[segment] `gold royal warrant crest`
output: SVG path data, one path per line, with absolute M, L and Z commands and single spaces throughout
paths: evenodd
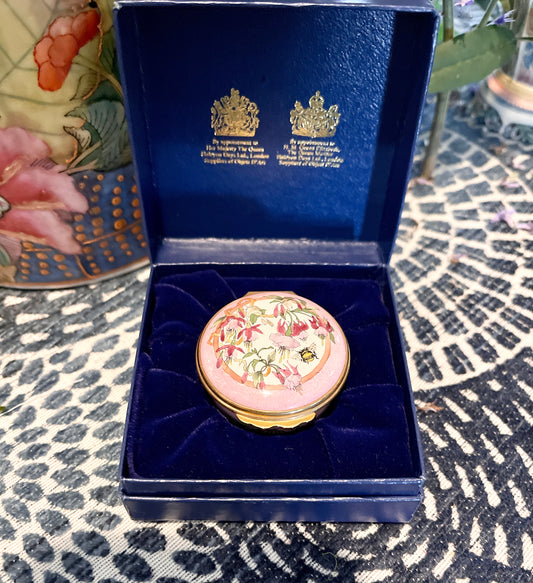
M 259 119 L 258 117 L 259 109 L 255 103 L 251 101 L 245 96 L 241 96 L 238 90 L 232 88 L 229 96 L 225 96 L 220 99 L 215 101 L 211 109 L 211 125 L 216 136 L 226 136 L 253 137 L 259 124 Z
M 336 131 L 341 115 L 338 111 L 338 105 L 331 105 L 328 110 L 324 110 L 324 99 L 318 90 L 309 100 L 309 108 L 304 108 L 300 102 L 296 100 L 294 108 L 290 113 L 290 120 L 292 127 L 292 134 L 302 136 L 314 138 L 321 137 L 331 137 L 335 135 Z

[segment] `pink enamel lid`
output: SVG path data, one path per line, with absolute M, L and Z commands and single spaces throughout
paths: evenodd
M 291 292 L 252 292 L 226 306 L 212 317 L 199 338 L 197 350 L 197 366 L 202 382 L 221 410 L 232 417 L 262 429 L 277 427 L 288 429 L 313 420 L 340 391 L 347 375 L 349 363 L 349 352 L 345 337 L 338 323 L 320 306 Z

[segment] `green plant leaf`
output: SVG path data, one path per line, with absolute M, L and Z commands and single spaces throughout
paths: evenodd
M 514 0 L 501 0 L 502 9 L 504 13 L 505 13 L 513 9 L 514 9 L 515 6 L 513 5 L 515 4 Z
M 442 0 L 432 0 L 432 3 L 436 11 L 440 14 L 442 14 Z M 442 42 L 443 34 L 443 24 L 442 17 L 440 20 L 438 33 L 437 42 Z
M 89 148 L 93 140 L 93 134 L 87 129 L 67 126 L 63 128 L 67 133 L 71 135 L 77 140 L 82 152 Z
M 108 80 L 103 80 L 98 86 L 95 91 L 91 94 L 87 100 L 88 104 L 89 103 L 108 100 L 114 101 L 118 101 L 122 102 L 122 97 Z
M 128 164 L 131 160 L 131 150 L 129 144 L 124 108 L 122 102 L 115 100 L 102 100 L 94 101 L 90 98 L 88 101 L 71 111 L 68 115 L 83 119 L 84 123 L 81 128 L 71 127 L 64 127 L 65 131 L 74 136 L 79 143 L 80 151 L 77 160 L 80 164 L 86 165 L 92 163 L 95 170 L 108 171 Z
M 100 61 L 105 70 L 119 80 L 119 72 L 114 33 L 114 29 L 110 29 L 102 38 L 102 48 L 100 56 Z
M 100 80 L 100 78 L 97 72 L 90 69 L 88 72 L 80 76 L 75 94 L 73 95 L 72 100 L 86 99 L 88 97 L 93 93 L 97 86 Z
M 250 316 L 250 321 L 252 325 L 255 325 L 258 319 L 259 315 L 258 313 L 252 313 Z
M 490 2 L 490 0 L 475 0 L 475 4 L 476 4 L 482 9 L 485 11 L 487 8 Z M 502 4 L 503 6 L 503 3 Z
M 0 245 L 0 266 L 7 266 L 12 264 L 12 261 L 10 256 L 7 251 L 4 247 Z
M 516 40 L 512 31 L 503 27 L 491 26 L 473 30 L 458 36 L 437 46 L 429 88 L 430 92 L 438 93 L 450 91 L 471 83 L 480 81 L 511 58 L 516 48 Z

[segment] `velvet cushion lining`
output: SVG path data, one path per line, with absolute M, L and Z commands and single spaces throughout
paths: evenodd
M 390 316 L 382 300 L 379 285 L 373 280 L 360 279 L 223 277 L 212 269 L 186 274 L 177 274 L 164 277 L 153 285 L 153 308 L 151 312 L 151 332 L 139 358 L 134 385 L 126 445 L 126 456 L 131 477 L 158 479 L 379 479 L 411 476 L 413 471 L 404 401 L 404 391 L 397 383 L 388 330 Z M 224 417 L 211 402 L 198 378 L 195 362 L 196 342 L 204 326 L 216 311 L 234 299 L 252 291 L 292 291 L 321 305 L 334 316 L 344 330 L 350 347 L 352 362 L 345 387 L 327 412 L 313 424 L 296 432 L 277 435 L 261 434 L 237 426 Z

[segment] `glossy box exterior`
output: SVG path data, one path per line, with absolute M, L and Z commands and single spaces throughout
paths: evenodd
M 147 344 L 151 326 L 154 285 L 168 273 L 190 273 L 210 266 L 231 277 L 238 275 L 345 278 L 369 277 L 377 282 L 392 317 L 389 332 L 398 383 L 402 386 L 414 471 L 398 478 L 302 479 L 198 479 L 141 478 L 130 471 L 124 444 L 121 466 L 121 495 L 132 517 L 144 520 L 208 519 L 239 520 L 407 521 L 421 502 L 424 473 L 421 448 L 397 316 L 388 273 L 388 262 L 398 223 L 431 62 L 437 19 L 429 3 L 282 3 L 133 2 L 117 1 L 116 21 L 130 127 L 154 266 L 143 321 L 139 351 Z M 294 96 L 279 96 L 279 87 L 289 83 L 283 74 L 290 76 L 293 92 L 304 101 L 319 85 L 326 96 L 336 95 L 344 128 L 332 139 L 345 158 L 336 171 L 313 168 L 267 168 L 255 175 L 250 168 L 210 167 L 196 154 L 209 144 L 209 123 L 194 125 L 207 112 L 214 99 L 238 81 L 243 93 L 275 97 L 260 104 L 261 125 L 256 140 L 264 152 L 282 154 L 288 139 L 268 130 L 265 117 L 273 120 L 294 106 Z M 307 53 L 295 66 L 303 73 L 275 73 L 294 56 L 283 52 L 278 42 L 271 43 L 279 52 L 265 51 L 264 43 L 254 48 L 253 38 L 287 37 L 276 10 L 285 10 L 286 21 L 307 23 L 310 28 L 301 28 L 299 42 L 308 40 Z M 214 55 L 227 35 L 228 21 L 254 30 L 245 34 L 249 56 L 255 64 L 243 78 L 235 63 L 244 39 L 229 40 L 229 48 L 223 50 L 226 79 L 220 79 L 220 63 Z M 365 54 L 359 45 L 350 53 L 345 42 L 369 25 L 378 36 Z M 166 35 L 177 25 L 191 29 L 183 43 L 170 42 Z M 192 43 L 194 62 L 183 64 L 183 44 Z M 338 52 L 342 57 L 317 67 L 321 55 Z M 292 210 L 286 221 L 273 220 L 281 207 Z M 387 53 L 383 64 L 372 65 L 380 51 Z M 130 402 L 126 432 L 136 411 Z M 187 80 L 185 92 L 179 91 L 175 79 Z M 264 221 L 249 221 L 254 212 L 261 211 Z M 306 193 L 292 196 L 296 184 Z M 175 77 L 163 72 L 174 65 Z M 193 28 L 202 21 L 204 34 Z M 262 33 L 251 24 L 261 22 Z M 305 75 L 314 77 L 306 86 Z

